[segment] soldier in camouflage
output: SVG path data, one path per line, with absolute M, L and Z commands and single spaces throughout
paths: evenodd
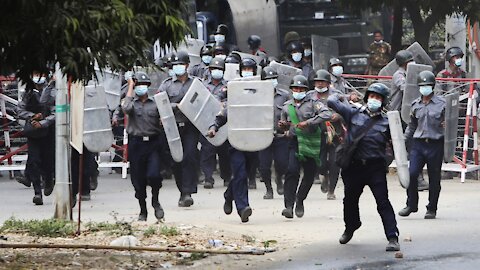
M 369 56 L 368 75 L 377 75 L 384 66 L 388 64 L 391 58 L 391 47 L 389 43 L 383 41 L 383 36 L 382 32 L 378 30 L 374 32 L 374 42 L 370 44 L 368 51 L 370 55 Z

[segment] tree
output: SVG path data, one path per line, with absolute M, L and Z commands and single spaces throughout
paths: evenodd
M 480 1 L 458 0 L 445 0 L 441 1 L 435 0 L 340 0 L 342 5 L 353 10 L 359 10 L 367 8 L 371 8 L 376 11 L 378 11 L 384 6 L 396 8 L 397 12 L 395 12 L 396 16 L 400 14 L 398 8 L 403 6 L 407 11 L 413 24 L 415 40 L 421 44 L 427 51 L 429 47 L 430 32 L 435 25 L 444 20 L 447 15 L 451 15 L 455 13 L 461 13 L 471 20 L 478 20 L 478 16 L 480 12 Z
M 47 72 L 47 67 L 59 62 L 63 73 L 75 80 L 89 81 L 95 73 L 94 68 L 96 63 L 100 69 L 110 68 L 115 71 L 127 70 L 138 61 L 145 64 L 148 60 L 146 53 L 152 46 L 155 40 L 159 38 L 162 44 L 178 44 L 189 31 L 188 24 L 181 18 L 187 11 L 186 0 L 175 1 L 163 0 L 50 0 L 3 0 L 2 5 L 2 16 L 0 16 L 0 73 L 15 72 L 22 81 L 30 83 L 30 76 L 33 70 Z

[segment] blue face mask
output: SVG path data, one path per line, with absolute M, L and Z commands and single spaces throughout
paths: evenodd
M 211 70 L 211 72 L 212 78 L 217 80 L 222 79 L 224 74 L 223 70 L 215 69 Z
M 180 76 L 185 74 L 186 72 L 186 66 L 181 64 L 177 64 L 179 65 L 174 65 L 172 69 L 175 74 L 175 75 Z
M 212 59 L 212 56 L 208 55 L 204 55 L 203 57 L 202 55 L 202 62 L 207 65 L 209 65 Z
M 278 85 L 278 80 L 276 79 L 272 79 L 272 83 L 274 88 L 276 88 Z
M 378 100 L 373 98 L 369 98 L 367 102 L 367 106 L 369 110 L 373 112 L 377 112 L 381 107 L 382 106 L 382 102 Z
M 311 56 L 312 52 L 310 49 L 305 49 L 304 52 L 304 56 L 307 57 Z
M 146 85 L 137 85 L 139 86 L 135 86 L 135 94 L 138 96 L 145 96 L 143 95 L 147 94 L 148 90 L 148 86 Z
M 254 76 L 253 71 L 243 71 L 241 72 L 242 76 L 243 77 L 250 77 Z
M 460 67 L 462 65 L 463 61 L 463 59 L 462 58 L 459 58 L 455 59 L 455 66 Z
M 225 40 L 225 36 L 220 34 L 215 34 L 217 35 L 214 35 L 215 42 L 219 43 L 220 42 L 224 42 Z
M 35 84 L 44 84 L 46 81 L 46 77 L 33 76 L 33 78 L 32 79 Z
M 297 100 L 301 100 L 305 98 L 306 94 L 306 92 L 293 92 L 292 95 L 293 93 L 293 98 Z
M 302 57 L 302 53 L 293 53 L 292 55 L 291 53 L 292 59 L 294 62 L 298 62 L 301 61 Z
M 433 91 L 433 87 L 429 85 L 425 85 L 427 86 L 421 86 L 420 85 L 419 90 L 423 97 L 424 96 L 429 96 Z

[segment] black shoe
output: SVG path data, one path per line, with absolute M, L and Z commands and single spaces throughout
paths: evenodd
M 178 206 L 181 207 L 189 207 L 193 205 L 194 203 L 193 199 L 190 194 L 186 194 L 186 195 L 181 196 L 180 201 L 179 199 Z
M 224 207 L 223 205 L 224 212 L 225 214 L 230 215 L 232 213 L 233 209 L 232 200 L 226 199 L 225 197 Z
M 409 207 L 408 205 L 407 207 L 406 207 L 402 209 L 398 212 L 399 215 L 405 217 L 409 216 L 412 213 L 414 213 L 418 211 L 418 209 L 414 209 Z
M 392 237 L 388 239 L 389 243 L 387 244 L 386 249 L 387 252 L 394 251 L 398 251 L 400 250 L 400 246 L 398 242 L 398 238 L 396 237 Z
M 33 203 L 36 205 L 43 205 L 43 202 L 42 195 L 37 194 L 35 195 L 34 195 L 33 199 Z
M 241 218 L 242 223 L 245 223 L 249 221 L 249 216 L 253 215 L 252 214 L 252 209 L 248 206 L 246 207 L 239 212 L 239 214 Z
M 98 169 L 97 169 L 93 176 L 90 179 L 90 190 L 96 190 L 98 186 L 98 179 L 99 173 Z
M 321 189 L 322 193 L 327 193 L 328 191 L 328 183 L 327 176 L 320 175 L 321 185 Z
M 427 219 L 435 219 L 436 217 L 436 211 L 428 210 L 427 211 L 424 218 Z
M 277 194 L 279 195 L 283 195 L 284 193 L 284 185 L 281 177 L 277 177 L 275 181 L 276 182 L 277 190 Z
M 27 187 L 31 187 L 31 181 L 29 181 L 26 177 L 22 175 L 19 175 L 15 177 L 15 179 L 17 182 L 22 184 Z
M 81 201 L 90 201 L 91 199 L 91 195 L 89 194 L 83 194 L 81 197 Z
M 297 201 L 295 208 L 295 215 L 299 218 L 303 217 L 304 215 L 304 208 L 303 201 Z
M 286 208 L 282 211 L 282 216 L 287 217 L 285 218 L 292 219 L 294 217 L 293 213 L 293 209 L 290 207 Z
M 214 183 L 209 181 L 205 181 L 204 186 L 205 189 L 213 189 L 214 185 Z
M 248 188 L 249 189 L 256 189 L 257 188 L 256 183 L 255 181 L 249 181 Z
M 152 203 L 152 205 L 154 209 L 155 213 L 154 213 L 156 218 L 157 218 L 158 222 L 159 221 L 164 218 L 164 211 L 160 203 L 159 202 L 156 202 Z
M 147 212 L 141 212 L 138 217 L 138 221 L 147 221 Z
M 263 199 L 273 199 L 273 190 L 271 189 L 267 189 L 267 190 L 264 196 L 263 195 Z
M 47 184 L 44 189 L 44 195 L 47 196 L 51 195 L 53 191 L 54 187 L 53 183 L 51 184 Z
M 346 244 L 351 240 L 353 236 L 355 231 L 359 228 L 360 228 L 361 224 L 360 222 L 360 225 L 356 228 L 352 230 L 348 230 L 346 229 L 340 238 L 339 241 L 340 244 Z

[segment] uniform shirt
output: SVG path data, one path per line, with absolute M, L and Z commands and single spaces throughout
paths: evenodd
M 353 91 L 353 90 L 347 83 L 345 79 L 341 76 L 338 77 L 332 74 L 331 75 L 331 84 L 333 88 L 340 92 L 344 94 L 347 94 Z
M 289 92 L 285 90 L 281 89 L 277 87 L 276 89 L 275 87 L 274 100 L 274 129 L 278 129 L 278 123 L 281 119 L 281 116 L 284 104 L 291 98 Z M 283 133 L 279 130 L 277 130 L 276 134 Z
M 158 92 L 166 92 L 172 105 L 173 111 L 177 122 L 184 123 L 188 122 L 188 120 L 182 112 L 178 109 L 176 105 L 181 102 L 181 101 L 190 87 L 193 82 L 193 78 L 189 76 L 188 77 L 184 84 L 177 78 L 169 78 L 164 81 L 160 86 Z
M 466 72 L 460 68 L 455 71 L 455 72 L 449 67 L 447 67 L 447 68 L 441 71 L 437 74 L 437 77 L 444 78 L 466 78 Z M 462 83 L 446 82 L 441 82 L 437 84 L 437 90 L 440 90 L 444 92 L 449 91 L 454 88 L 458 89 L 458 91 L 466 91 L 470 90 L 466 87 L 464 87 L 457 88 L 462 85 Z
M 16 111 L 17 116 L 21 119 L 26 120 L 31 120 L 29 119 L 38 113 L 42 113 L 44 119 L 39 121 L 42 127 L 49 127 L 55 123 L 55 102 L 56 88 L 52 85 L 47 85 L 44 89 L 40 90 L 34 89 L 29 90 L 24 94 L 22 100 L 18 104 Z
M 160 134 L 162 130 L 160 123 L 160 116 L 155 102 L 152 98 L 148 98 L 145 102 L 140 101 L 137 97 L 130 97 L 126 96 L 124 100 L 122 107 L 123 111 L 129 117 L 126 131 L 129 135 L 138 136 L 152 136 Z
M 395 110 L 399 111 L 401 110 L 404 91 L 406 87 L 406 71 L 403 67 L 399 67 L 397 71 L 393 74 L 392 79 L 392 93 L 389 104 L 388 105 L 388 110 Z
M 213 79 L 210 78 L 203 81 L 204 86 L 209 90 L 211 94 L 215 96 L 219 101 L 223 101 L 226 99 L 227 95 L 226 89 L 227 83 L 227 81 L 223 79 L 216 85 L 213 83 Z
M 374 42 L 370 44 L 368 51 L 370 55 L 369 58 L 369 66 L 373 68 L 374 69 L 380 69 L 382 68 L 389 63 L 390 60 L 391 48 L 390 44 L 386 42 L 382 41 L 383 42 L 377 43 Z
M 281 120 L 291 122 L 289 111 L 289 107 L 292 103 L 294 105 L 295 111 L 299 121 L 300 122 L 306 121 L 308 124 L 307 128 L 303 131 L 305 131 L 313 134 L 320 124 L 331 119 L 332 114 L 328 107 L 312 99 L 307 96 L 303 99 L 298 104 L 292 99 L 288 100 L 284 105 L 282 109 L 281 116 Z M 289 131 L 289 136 L 296 136 L 295 128 L 292 124 Z
M 410 113 L 411 120 L 405 132 L 405 137 L 408 139 L 412 138 L 431 139 L 440 139 L 444 137 L 444 129 L 441 122 L 444 122 L 446 101 L 443 97 L 434 95 L 428 103 L 426 104 L 422 102 L 422 96 L 413 101 Z
M 356 138 L 363 128 L 372 117 L 380 117 L 380 119 L 369 129 L 365 135 L 359 142 L 356 150 L 353 155 L 353 160 L 364 160 L 381 158 L 385 160 L 386 145 L 391 140 L 388 119 L 379 113 L 372 113 L 367 109 L 354 107 L 346 104 L 340 100 L 338 95 L 333 95 L 329 97 L 327 102 L 329 107 L 341 115 L 347 124 L 347 141 L 352 142 L 355 136 Z
M 209 79 L 210 77 L 210 73 L 207 65 L 206 65 L 202 62 L 200 63 L 195 65 L 188 69 L 188 74 L 190 74 L 192 76 L 197 77 L 203 80 L 205 79 Z

